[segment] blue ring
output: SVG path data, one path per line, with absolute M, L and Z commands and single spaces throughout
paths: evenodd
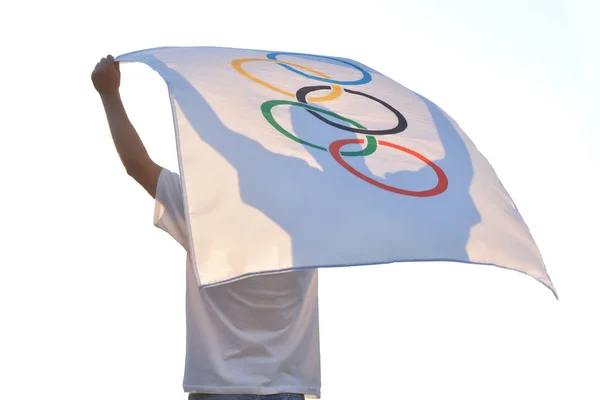
M 361 79 L 353 81 L 341 81 L 310 75 L 298 70 L 291 66 L 284 64 L 278 64 L 291 71 L 301 75 L 307 78 L 329 83 L 343 85 L 359 85 L 369 83 L 372 79 L 371 75 L 366 71 L 360 67 L 352 63 L 332 57 L 330 57 L 299 53 L 278 52 L 274 52 L 266 55 L 267 58 L 273 60 L 277 60 L 277 55 L 308 56 L 332 60 L 351 66 L 361 72 L 363 76 Z

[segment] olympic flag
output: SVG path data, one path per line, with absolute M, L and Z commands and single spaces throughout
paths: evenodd
M 456 123 L 435 104 L 361 63 L 347 59 L 303 54 L 209 47 L 168 47 L 138 51 L 117 57 L 120 62 L 145 62 L 167 82 L 172 106 L 189 237 L 188 253 L 200 287 L 220 284 L 252 275 L 279 272 L 294 269 L 378 264 L 405 261 L 450 261 L 494 265 L 526 273 L 555 292 L 533 237 L 490 165 Z

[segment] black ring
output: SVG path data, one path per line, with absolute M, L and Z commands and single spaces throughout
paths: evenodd
M 371 130 L 345 126 L 331 121 L 319 114 L 310 110 L 306 110 L 311 114 L 323 122 L 335 127 L 343 130 L 366 135 L 388 135 L 403 132 L 407 127 L 407 122 L 404 116 L 394 108 L 385 102 L 375 97 L 365 93 L 348 89 L 344 89 L 346 92 L 366 97 L 377 102 L 393 112 L 398 120 L 398 124 L 394 128 L 381 130 Z M 307 104 L 306 98 L 308 94 L 314 91 L 327 89 L 331 90 L 331 86 L 322 85 L 324 86 L 310 86 L 299 89 L 296 94 L 297 100 L 302 103 Z

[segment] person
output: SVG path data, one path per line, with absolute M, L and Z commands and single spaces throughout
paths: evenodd
M 321 380 L 318 305 L 318 271 L 312 269 L 249 277 L 226 284 L 202 288 L 198 285 L 188 255 L 186 271 L 186 355 L 183 388 L 192 400 L 294 400 L 308 398 L 320 398 Z M 127 173 L 155 199 L 154 225 L 168 233 L 188 251 L 188 237 L 181 182 L 178 174 L 160 166 L 152 160 L 126 113 L 120 94 L 121 75 L 118 63 L 109 55 L 97 63 L 91 75 L 92 82 L 101 98 L 114 144 Z

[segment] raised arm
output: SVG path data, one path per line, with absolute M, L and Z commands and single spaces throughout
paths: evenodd
M 127 115 L 119 93 L 120 76 L 119 64 L 109 55 L 98 62 L 91 76 L 95 88 L 100 95 L 104 108 L 111 133 L 116 149 L 127 172 L 133 178 L 154 198 L 156 194 L 156 187 L 162 168 L 150 158 L 138 134 Z

